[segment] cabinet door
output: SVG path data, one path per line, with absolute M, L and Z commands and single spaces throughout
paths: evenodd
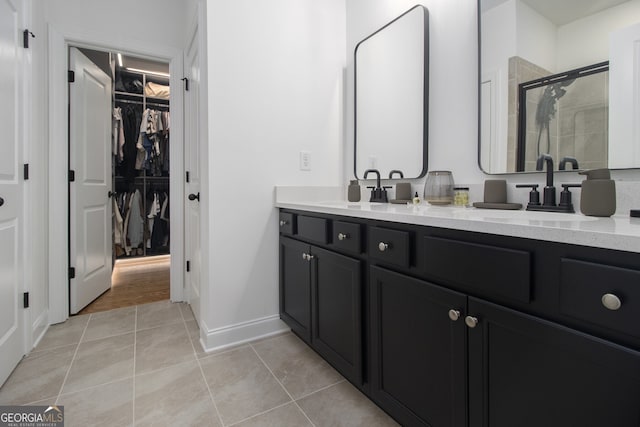
M 639 427 L 640 420 L 640 353 L 546 321 L 469 297 L 468 314 L 478 320 L 477 326 L 469 329 L 469 404 L 470 426 L 513 427 L 567 426 L 596 427 L 608 426 L 625 427 Z
M 284 237 L 280 237 L 280 314 L 283 321 L 299 336 L 307 342 L 311 343 L 311 307 L 310 264 L 307 255 L 310 255 L 310 246 L 306 244 Z
M 467 421 L 466 400 L 466 328 L 464 324 L 464 308 L 467 300 L 464 295 L 438 287 L 429 283 L 376 267 L 370 267 L 371 315 L 371 362 L 372 398 L 383 408 L 404 426 L 465 426 Z M 449 310 L 460 312 L 458 321 L 450 318 Z
M 313 329 L 312 346 L 343 375 L 348 379 L 356 384 L 362 384 L 362 319 L 361 300 L 362 296 L 361 269 L 361 261 L 318 248 L 313 247 L 312 282 L 312 319 Z

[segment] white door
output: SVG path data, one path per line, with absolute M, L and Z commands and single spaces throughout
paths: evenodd
M 70 83 L 69 95 L 70 103 L 70 169 L 75 171 L 75 180 L 70 183 L 70 255 L 71 267 L 75 267 L 75 278 L 70 280 L 70 313 L 75 314 L 111 287 L 112 259 L 112 203 L 108 195 L 111 190 L 111 79 L 100 69 L 76 48 L 70 48 L 70 68 L 75 72 L 75 82 Z
M 21 306 L 21 299 L 23 288 L 21 260 L 23 219 L 22 205 L 23 201 L 23 190 L 20 164 L 21 158 L 22 136 L 20 130 L 21 118 L 18 114 L 22 109 L 20 72 L 22 64 L 20 40 L 21 14 L 17 8 L 21 1 L 0 0 L 0 89 L 0 128 L 2 133 L 0 137 L 0 385 L 5 381 L 24 354 L 23 313 Z
M 609 105 L 609 156 L 608 163 L 610 168 L 635 168 L 640 162 L 640 121 L 638 117 L 640 113 L 640 23 L 612 32 L 610 36 Z
M 185 169 L 190 177 L 184 191 L 187 197 L 185 204 L 185 253 L 186 259 L 189 263 L 189 271 L 185 273 L 185 281 L 187 300 L 191 306 L 198 323 L 200 314 L 200 277 L 201 263 L 200 240 L 200 207 L 199 198 L 194 200 L 194 196 L 199 196 L 201 177 L 199 154 L 200 127 L 199 114 L 199 87 L 200 73 L 198 49 L 198 31 L 196 30 L 186 51 L 185 58 L 185 67 L 189 90 L 185 92 Z

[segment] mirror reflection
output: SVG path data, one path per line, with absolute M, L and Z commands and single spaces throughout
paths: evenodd
M 479 0 L 480 62 L 480 166 L 486 173 L 506 173 L 534 171 L 537 159 L 542 153 L 553 156 L 555 167 L 590 169 L 603 167 L 616 168 L 640 167 L 640 126 L 637 132 L 634 118 L 639 112 L 633 101 L 634 93 L 640 86 L 633 80 L 640 70 L 636 70 L 634 44 L 640 40 L 640 0 Z
M 423 6 L 417 5 L 360 42 L 355 49 L 355 138 L 354 173 L 357 178 L 363 178 L 365 170 L 377 169 L 383 178 L 388 178 L 390 171 L 400 170 L 405 178 L 416 178 L 425 175 L 427 167 L 427 134 L 428 78 L 428 11 Z

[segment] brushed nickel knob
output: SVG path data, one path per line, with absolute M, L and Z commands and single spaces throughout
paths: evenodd
M 383 252 L 389 248 L 389 246 L 388 244 L 384 242 L 380 242 L 378 245 L 378 249 L 382 252 Z
M 622 303 L 619 297 L 614 294 L 608 293 L 603 295 L 601 300 L 603 305 L 608 309 L 613 311 L 617 310 L 621 307 Z
M 448 313 L 449 317 L 452 321 L 456 321 L 458 320 L 460 316 L 460 312 L 459 310 L 451 309 Z
M 305 253 L 303 253 L 302 256 L 303 260 L 308 260 L 308 258 L 307 258 L 309 255 Z
M 307 255 L 307 260 L 310 261 L 314 258 L 314 256 L 310 254 Z
M 470 316 L 466 316 L 465 320 L 465 324 L 470 328 L 474 328 L 476 327 L 478 323 L 478 319 L 475 317 Z
M 342 233 L 338 233 L 338 239 L 341 240 L 341 241 L 349 238 L 349 235 L 347 234 Z
M 288 223 L 287 222 L 286 220 L 280 220 L 279 224 L 281 228 L 282 227 L 284 226 Z

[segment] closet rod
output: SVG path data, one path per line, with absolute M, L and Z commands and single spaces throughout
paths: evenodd
M 116 99 L 115 102 L 116 104 L 121 103 L 135 104 L 139 105 L 143 105 L 142 101 L 131 100 L 121 99 Z M 169 104 L 165 104 L 150 102 L 146 102 L 146 105 L 150 105 L 152 106 L 169 108 Z

